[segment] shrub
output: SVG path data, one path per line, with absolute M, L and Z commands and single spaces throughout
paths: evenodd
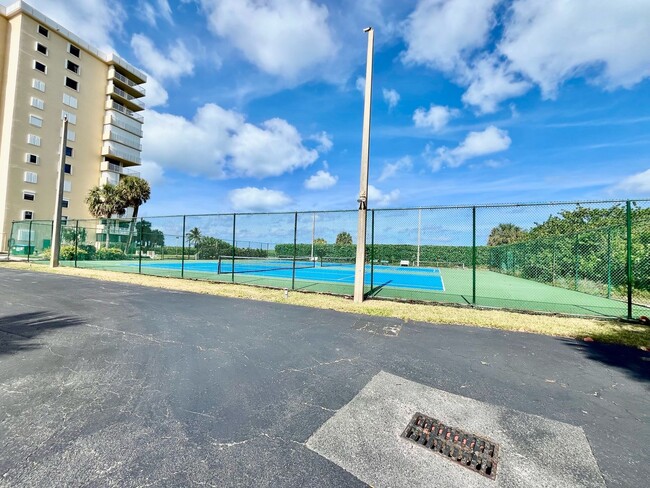
M 125 258 L 125 254 L 121 249 L 113 248 L 100 248 L 96 253 L 96 259 L 101 260 L 120 260 Z
M 59 255 L 61 260 L 70 261 L 75 260 L 75 246 L 71 245 L 66 245 L 61 247 L 60 253 Z M 77 249 L 76 258 L 78 260 L 86 260 L 88 256 L 86 251 L 82 248 Z

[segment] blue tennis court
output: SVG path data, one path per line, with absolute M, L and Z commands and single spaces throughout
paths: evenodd
M 391 287 L 435 291 L 444 291 L 444 285 L 439 268 L 427 267 L 403 267 L 383 265 L 374 265 L 373 276 L 373 287 Z M 296 280 L 327 283 L 354 284 L 354 263 L 327 263 L 299 260 L 296 264 L 295 276 Z M 263 284 L 264 278 L 275 279 L 292 279 L 293 260 L 275 259 L 246 259 L 236 258 L 235 265 L 235 275 L 256 276 L 258 284 Z M 143 270 L 147 268 L 162 269 L 179 272 L 184 265 L 184 272 L 215 273 L 215 280 L 232 274 L 232 259 L 224 258 L 220 261 L 187 261 L 183 264 L 179 261 L 151 262 L 142 263 Z M 365 265 L 366 284 L 370 284 L 371 265 Z

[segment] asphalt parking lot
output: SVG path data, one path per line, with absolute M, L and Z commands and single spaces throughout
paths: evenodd
M 650 354 L 622 347 L 470 327 L 440 326 L 284 305 L 210 296 L 0 268 L 0 486 L 365 486 L 395 486 L 412 479 L 441 486 L 461 486 L 474 475 L 477 486 L 523 486 L 519 460 L 532 470 L 527 486 L 559 486 L 568 479 L 579 486 L 644 487 L 650 477 L 650 455 L 646 446 L 650 437 Z M 461 424 L 487 430 L 504 441 L 504 471 L 493 481 L 449 463 L 390 433 L 389 424 L 398 424 L 417 405 Z M 553 461 L 553 450 L 562 448 L 559 435 L 569 445 L 566 457 Z M 414 472 L 428 462 L 429 478 Z M 379 453 L 391 453 L 391 461 L 377 462 Z M 344 434 L 358 422 L 355 437 Z

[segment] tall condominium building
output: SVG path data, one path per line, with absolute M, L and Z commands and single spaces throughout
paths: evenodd
M 53 219 L 55 203 L 63 118 L 67 115 L 69 126 L 66 147 L 67 163 L 65 167 L 63 217 L 91 218 L 84 200 L 91 187 L 108 182 L 116 184 L 122 175 L 136 174 L 133 169 L 141 164 L 140 158 L 144 104 L 141 99 L 145 94 L 142 84 L 147 80 L 145 74 L 116 55 L 102 53 L 25 3 L 18 2 L 8 7 L 0 7 L 0 250 L 6 250 L 12 221 L 27 219 Z

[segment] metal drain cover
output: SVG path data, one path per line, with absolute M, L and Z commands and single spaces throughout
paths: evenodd
M 413 417 L 402 434 L 403 437 L 419 445 L 443 456 L 462 466 L 491 479 L 495 479 L 498 461 L 498 454 L 499 446 L 490 440 L 473 434 L 467 433 L 460 429 L 448 426 L 436 419 L 427 416 L 418 412 Z

